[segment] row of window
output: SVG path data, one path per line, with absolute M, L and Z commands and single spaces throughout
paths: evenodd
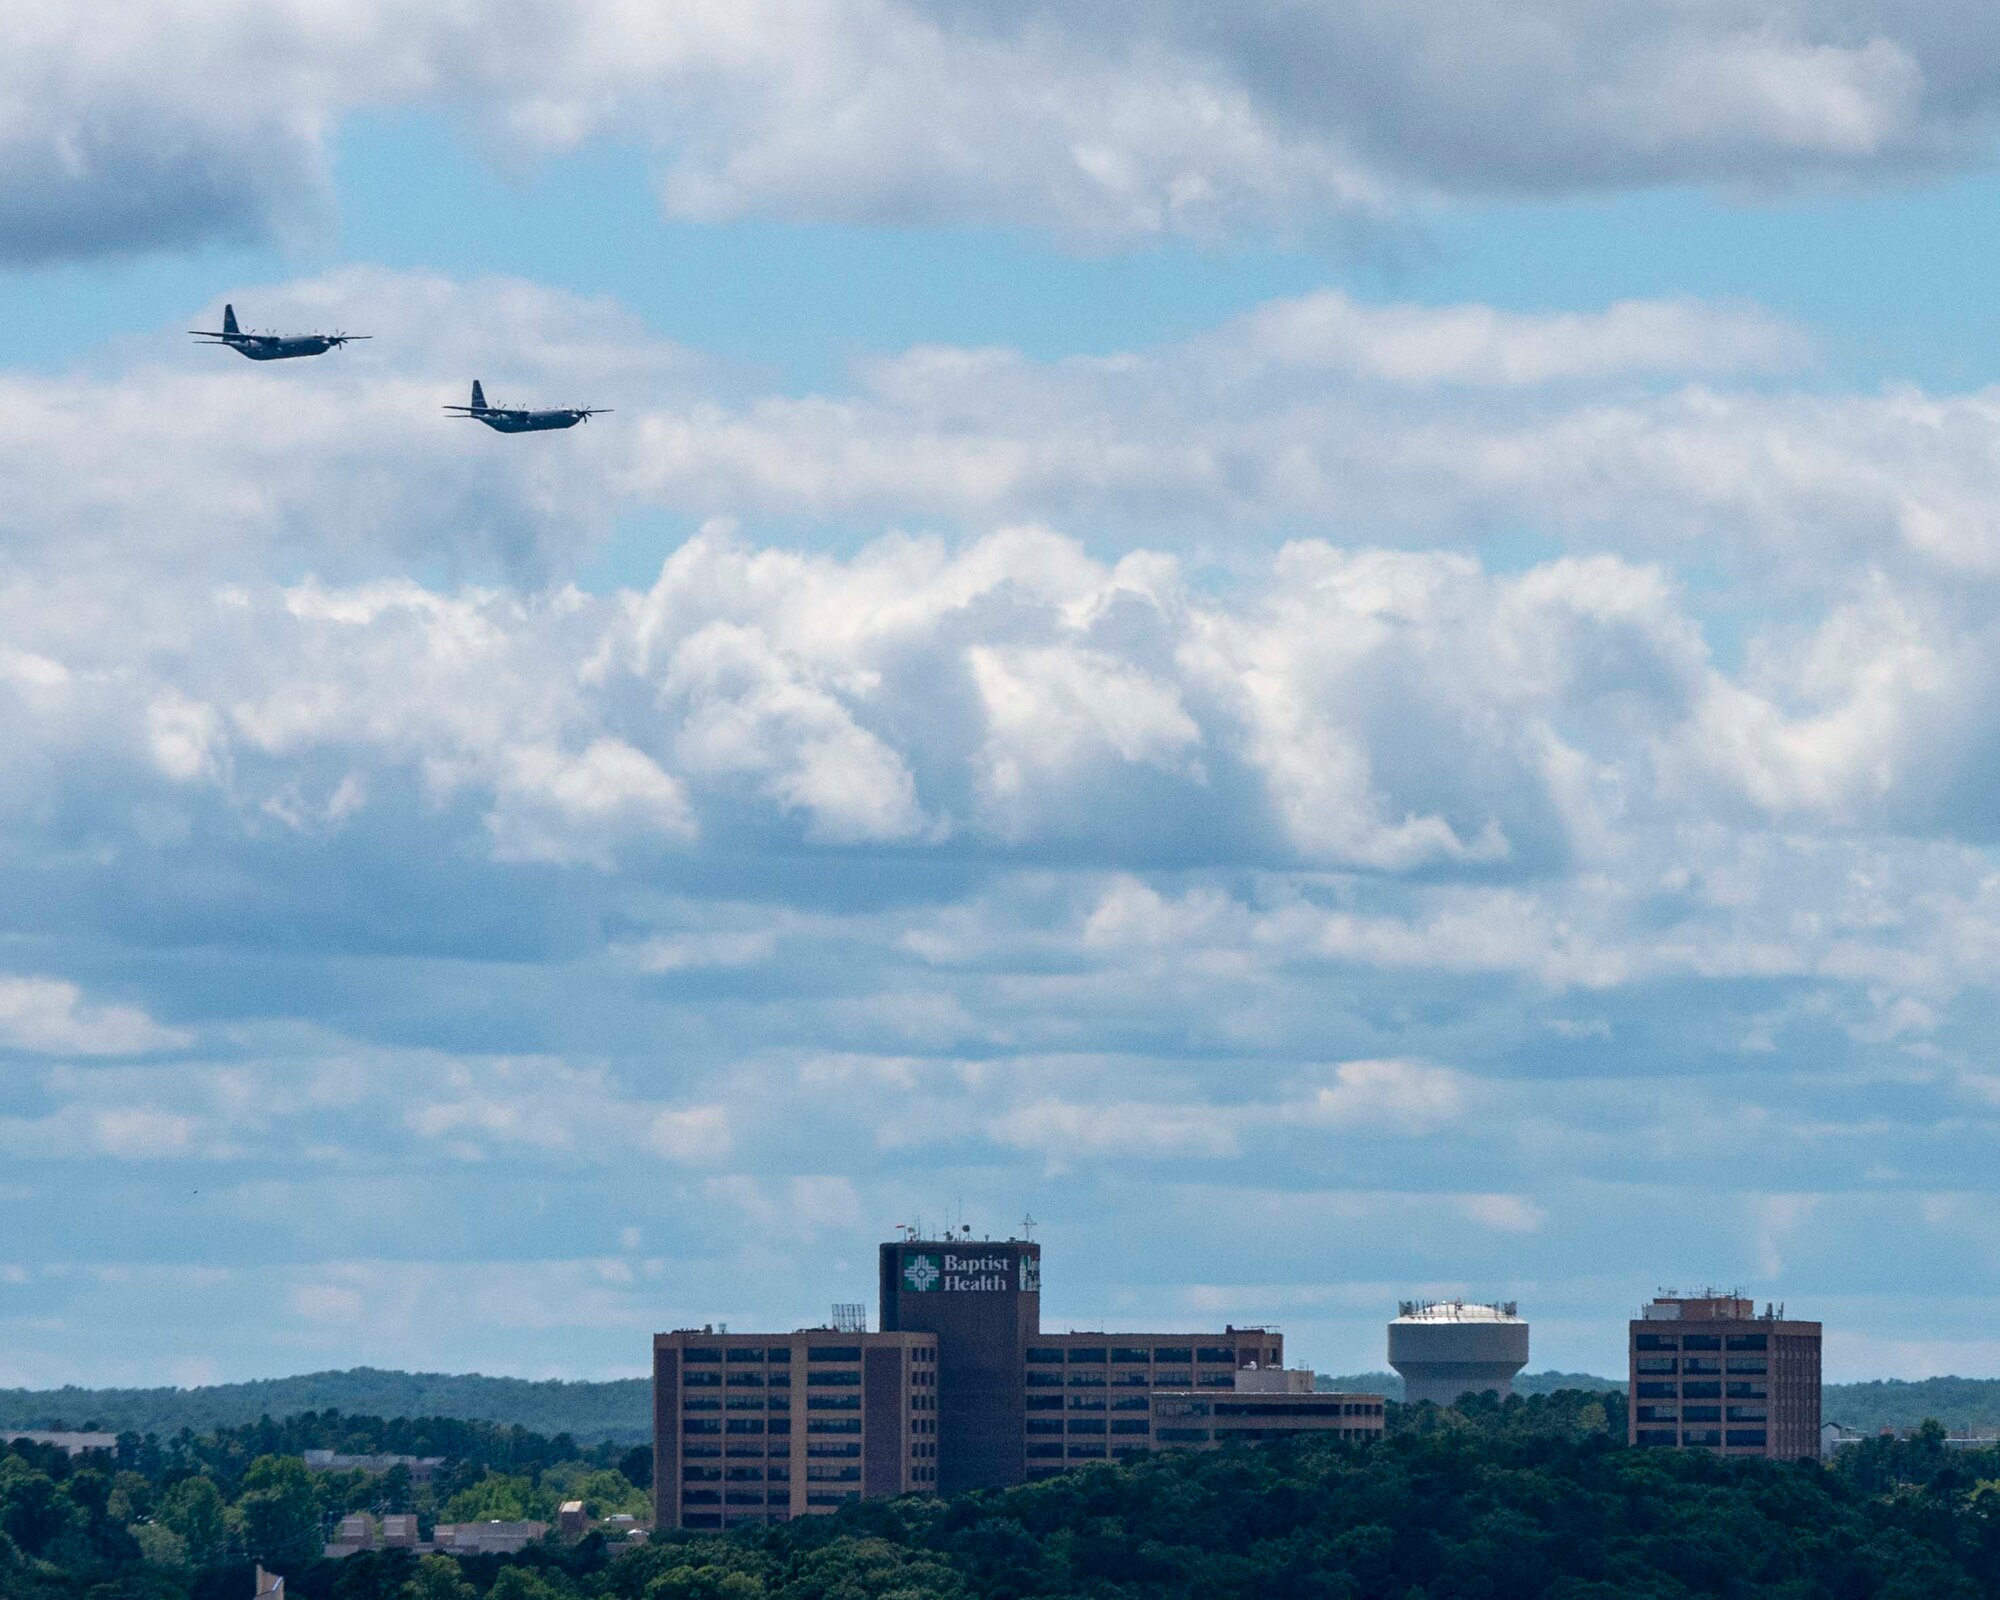
M 1768 1351 L 1769 1335 L 1762 1333 L 1720 1335 L 1708 1334 L 1681 1334 L 1640 1332 L 1634 1335 L 1633 1348 L 1640 1351 L 1721 1351 Z
M 1636 1429 L 1636 1441 L 1641 1446 L 1674 1446 L 1717 1447 L 1725 1445 L 1735 1448 L 1766 1448 L 1768 1433 L 1764 1428 L 1697 1429 L 1682 1428 L 1678 1434 L 1674 1428 L 1649 1429 Z
M 1105 1419 L 1072 1417 L 1067 1420 L 1067 1433 L 1074 1435 L 1104 1435 L 1108 1429 Z M 1029 1418 L 1025 1428 L 1029 1435 L 1062 1434 L 1065 1430 L 1065 1421 L 1060 1418 L 1041 1419 Z M 1109 1424 L 1109 1433 L 1127 1435 L 1144 1435 L 1150 1430 L 1150 1422 L 1138 1419 L 1112 1419 Z
M 1100 1373 L 1080 1372 L 1060 1373 L 1027 1372 L 1024 1385 L 1029 1389 L 1070 1388 L 1234 1387 L 1238 1368 L 1231 1367 L 1225 1370 L 1200 1373 L 1190 1385 L 1188 1374 L 1177 1372 L 1163 1376 L 1164 1381 L 1156 1382 L 1145 1372 L 1116 1373 L 1109 1376 Z
M 686 1346 L 679 1351 L 684 1362 L 710 1364 L 726 1362 L 730 1364 L 788 1363 L 792 1362 L 792 1347 L 787 1344 L 762 1347 L 742 1346 Z M 863 1357 L 862 1347 L 850 1345 L 816 1345 L 807 1347 L 807 1360 L 812 1363 L 860 1363 Z M 912 1360 L 918 1363 L 935 1363 L 936 1355 L 934 1348 L 919 1346 L 911 1350 Z
M 1680 1372 L 1691 1374 L 1714 1374 L 1725 1371 L 1729 1373 L 1763 1375 L 1768 1373 L 1768 1359 L 1760 1356 L 1729 1357 L 1726 1362 L 1716 1357 L 1689 1357 L 1684 1361 L 1672 1356 L 1637 1357 L 1635 1364 L 1636 1372 L 1641 1376 L 1670 1375 Z
M 1239 1361 L 1239 1351 L 1233 1347 L 1164 1346 L 1160 1347 L 1052 1346 L 1030 1346 L 1025 1353 L 1029 1364 L 1107 1364 L 1144 1364 L 1150 1361 L 1183 1364 L 1193 1361 L 1234 1365 Z M 1273 1365 L 1278 1361 L 1276 1349 L 1263 1353 L 1265 1359 Z M 1242 1353 L 1246 1358 L 1256 1359 L 1259 1352 L 1247 1351 Z
M 1761 1380 L 1730 1381 L 1726 1382 L 1682 1380 L 1679 1384 L 1669 1381 L 1642 1381 L 1637 1384 L 1636 1398 L 1641 1400 L 1682 1398 L 1689 1399 L 1738 1399 L 1763 1400 L 1768 1398 L 1768 1384 Z

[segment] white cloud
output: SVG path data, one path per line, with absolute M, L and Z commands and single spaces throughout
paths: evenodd
M 86 1003 L 82 989 L 72 982 L 44 977 L 0 975 L 0 1047 L 53 1056 L 114 1056 L 185 1047 L 191 1041 L 188 1033 L 159 1025 L 140 1008 Z
M 704 221 L 748 215 L 850 222 L 1027 224 L 1086 239 L 1313 232 L 1416 208 L 1437 195 L 1541 192 L 1702 181 L 1774 187 L 1825 176 L 1883 179 L 1979 159 L 1994 94 L 1994 52 L 1963 11 L 1937 0 L 1890 9 L 1808 0 L 1780 17 L 1741 3 L 1664 10 L 1630 0 L 1584 9 L 1549 0 L 1507 8 L 1299 8 L 1255 0 L 1222 14 L 1185 4 L 1026 6 L 986 15 L 943 0 L 761 0 L 664 12 L 631 0 L 517 0 L 505 20 L 442 0 L 356 0 L 335 13 L 315 0 L 214 0 L 197 8 L 149 0 L 122 7 L 116 27 L 64 7 L 7 16 L 0 35 L 0 255 L 30 260 L 297 230 L 324 216 L 330 133 L 346 116 L 391 105 L 459 111 L 511 161 L 601 138 L 646 143 L 657 151 L 667 212 Z
M 1319 1085 L 1303 1098 L 1285 1107 L 1287 1116 L 1309 1125 L 1361 1129 L 1377 1124 L 1405 1133 L 1428 1132 L 1455 1122 L 1464 1115 L 1467 1085 L 1462 1075 L 1449 1068 L 1402 1060 L 1362 1060 L 1342 1063 L 1333 1071 L 1333 1082 Z

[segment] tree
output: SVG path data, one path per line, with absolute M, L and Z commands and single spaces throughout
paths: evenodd
M 183 1567 L 188 1565 L 188 1546 L 186 1540 L 162 1523 L 153 1520 L 132 1526 L 131 1533 L 140 1550 L 142 1559 L 153 1565 L 171 1567 Z
M 405 1600 L 476 1600 L 476 1590 L 463 1579 L 459 1565 L 453 1558 L 443 1555 L 428 1555 L 419 1559 L 415 1574 L 404 1587 Z
M 184 1542 L 187 1563 L 197 1567 L 213 1565 L 222 1561 L 226 1553 L 227 1533 L 224 1502 L 215 1484 L 205 1476 L 184 1479 L 170 1488 L 160 1498 L 157 1519 Z
M 253 1462 L 244 1479 L 245 1490 L 238 1503 L 246 1547 L 252 1557 L 277 1570 L 297 1569 L 320 1557 L 322 1547 L 320 1519 L 311 1479 L 300 1458 L 265 1455 Z

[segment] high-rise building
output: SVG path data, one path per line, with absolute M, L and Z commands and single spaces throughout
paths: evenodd
M 1283 1339 L 1274 1329 L 1226 1327 L 1221 1333 L 1041 1333 L 1040 1250 L 1032 1241 L 910 1238 L 880 1246 L 881 1333 L 861 1333 L 857 1307 L 828 1327 L 784 1335 L 685 1331 L 655 1336 L 655 1501 L 659 1527 L 715 1528 L 815 1514 L 863 1497 L 997 1487 L 1151 1449 L 1201 1448 L 1302 1432 L 1347 1439 L 1379 1436 L 1384 1422 L 1381 1395 L 1313 1393 L 1311 1374 L 1283 1371 Z
M 1492 1392 L 1503 1400 L 1510 1396 L 1512 1379 L 1529 1360 L 1529 1324 L 1519 1317 L 1516 1302 L 1483 1304 L 1451 1300 L 1401 1302 L 1398 1317 L 1388 1325 L 1387 1360 L 1404 1381 L 1406 1402 L 1452 1406 L 1463 1394 Z
M 1040 1246 L 1030 1241 L 921 1240 L 912 1238 L 879 1246 L 880 1325 L 885 1332 L 923 1332 L 937 1339 L 941 1446 L 938 1489 L 945 1494 L 1020 1482 L 1023 1472 L 1024 1353 L 1040 1324 Z
M 1630 1323 L 1628 1441 L 1635 1446 L 1698 1448 L 1726 1455 L 1799 1459 L 1817 1456 L 1820 1446 L 1821 1323 L 1787 1319 L 1781 1306 L 1756 1313 L 1753 1300 L 1707 1289 L 1699 1294 L 1662 1293 Z
M 930 1334 L 861 1332 L 821 1327 L 776 1335 L 686 1330 L 656 1335 L 654 1342 L 655 1520 L 663 1528 L 714 1528 L 826 1512 L 855 1499 L 932 1490 L 938 1485 L 938 1343 Z

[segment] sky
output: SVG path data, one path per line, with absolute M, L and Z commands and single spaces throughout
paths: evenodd
M 655 1329 L 802 1325 L 873 1293 L 875 1243 L 920 1220 L 1006 1235 L 1037 1218 L 1049 1327 L 1281 1326 L 1295 1363 L 1370 1371 L 1400 1297 L 1518 1299 L 1540 1368 L 1620 1373 L 1626 1319 L 1661 1286 L 1726 1285 L 1826 1323 L 1829 1378 L 2000 1376 L 2000 807 L 2000 141 L 2000 37 L 1970 0 L 1452 0 L 1443 4 L 1042 0 L 120 0 L 114 7 L 0 7 L 0 1386 L 201 1383 L 359 1365 L 591 1378 L 642 1373 Z M 229 301 L 248 326 L 371 334 L 319 360 L 255 365 L 188 339 Z M 477 376 L 495 400 L 612 408 L 573 432 L 507 438 L 444 416 Z

